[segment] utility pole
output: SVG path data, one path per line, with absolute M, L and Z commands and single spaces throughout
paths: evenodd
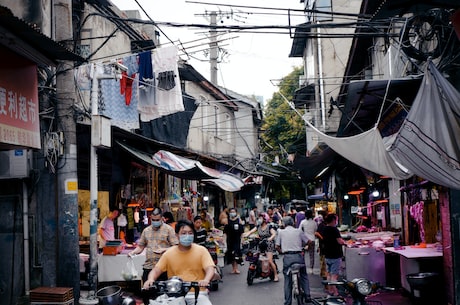
M 67 61 L 62 63 L 56 78 L 57 114 L 57 119 L 62 129 L 63 140 L 65 144 L 62 165 L 56 169 L 55 180 L 55 197 L 56 231 L 56 286 L 67 287 L 72 287 L 75 299 L 78 300 L 80 292 L 79 249 L 78 208 L 77 159 L 76 122 L 74 118 L 73 108 L 76 100 L 76 96 L 72 62 Z M 55 39 L 59 42 L 68 43 L 73 41 L 72 13 L 72 0 L 55 0 L 54 5 L 55 15 Z
M 210 45 L 210 77 L 211 81 L 214 85 L 218 85 L 217 78 L 217 71 L 218 47 L 216 34 L 217 34 L 216 28 L 217 24 L 217 14 L 214 10 L 210 15 Z
M 218 69 L 217 65 L 219 57 L 219 49 L 217 37 L 217 22 L 221 20 L 225 16 L 230 19 L 234 12 L 220 12 L 212 11 L 204 14 L 197 15 L 207 18 L 209 18 L 210 22 L 209 41 L 209 51 L 210 59 L 209 57 L 210 69 L 210 80 L 214 85 L 218 85 L 217 75 Z

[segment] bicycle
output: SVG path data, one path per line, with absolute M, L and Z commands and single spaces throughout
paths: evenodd
M 298 305 L 304 305 L 306 304 L 311 301 L 306 299 L 305 292 L 300 284 L 300 270 L 307 267 L 306 266 L 305 264 L 301 264 L 295 263 L 290 266 L 287 272 L 291 277 L 292 279 L 292 295 L 295 300 L 296 300 Z

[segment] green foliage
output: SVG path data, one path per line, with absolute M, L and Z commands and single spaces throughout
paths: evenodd
M 305 125 L 302 119 L 288 104 L 285 98 L 290 102 L 293 100 L 295 90 L 298 90 L 298 80 L 303 71 L 302 67 L 297 67 L 288 75 L 283 78 L 279 87 L 279 91 L 274 93 L 272 97 L 267 104 L 264 113 L 264 118 L 262 138 L 268 145 L 261 149 L 267 154 L 267 158 L 274 157 L 282 154 L 280 145 L 286 149 L 292 144 L 303 140 L 305 144 Z

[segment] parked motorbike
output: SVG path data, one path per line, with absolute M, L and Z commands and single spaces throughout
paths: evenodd
M 223 274 L 222 269 L 218 264 L 217 248 L 218 248 L 215 242 L 211 240 L 209 240 L 205 242 L 205 246 L 210 254 L 214 262 L 216 270 L 215 271 L 215 276 L 213 279 L 210 284 L 210 290 L 213 291 L 217 291 L 219 287 L 219 283 L 223 281 L 222 280 Z
M 265 252 L 267 248 L 265 239 L 259 241 L 257 247 L 251 248 L 247 251 L 245 260 L 249 262 L 248 270 L 247 275 L 247 284 L 252 286 L 254 279 L 258 278 L 260 279 L 269 278 L 273 281 L 278 270 L 273 270 L 269 262 Z M 276 267 L 276 261 L 275 264 Z
M 198 282 L 190 282 L 184 281 L 180 278 L 175 276 L 166 281 L 158 281 L 154 282 L 152 286 L 146 289 L 142 289 L 142 293 L 145 305 L 186 305 L 185 297 L 193 288 L 195 297 L 195 301 L 197 300 L 199 295 L 200 289 Z
M 377 292 L 380 290 L 394 290 L 394 288 L 386 287 L 382 286 L 376 282 L 372 282 L 364 278 L 357 278 L 350 281 L 344 279 L 340 281 L 322 281 L 323 285 L 333 285 L 337 286 L 339 290 L 343 290 L 344 295 L 334 296 L 330 296 L 322 298 L 316 298 L 312 299 L 313 304 L 320 305 L 343 305 L 347 304 L 358 305 L 381 305 L 381 301 L 373 301 L 367 300 L 368 296 Z M 351 298 L 351 303 L 347 301 L 347 297 Z

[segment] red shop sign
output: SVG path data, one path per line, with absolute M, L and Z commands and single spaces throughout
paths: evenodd
M 0 47 L 0 58 L 3 58 L 0 62 L 0 142 L 21 146 L 35 148 L 40 148 L 39 107 L 38 94 L 37 68 L 36 64 L 4 48 Z

